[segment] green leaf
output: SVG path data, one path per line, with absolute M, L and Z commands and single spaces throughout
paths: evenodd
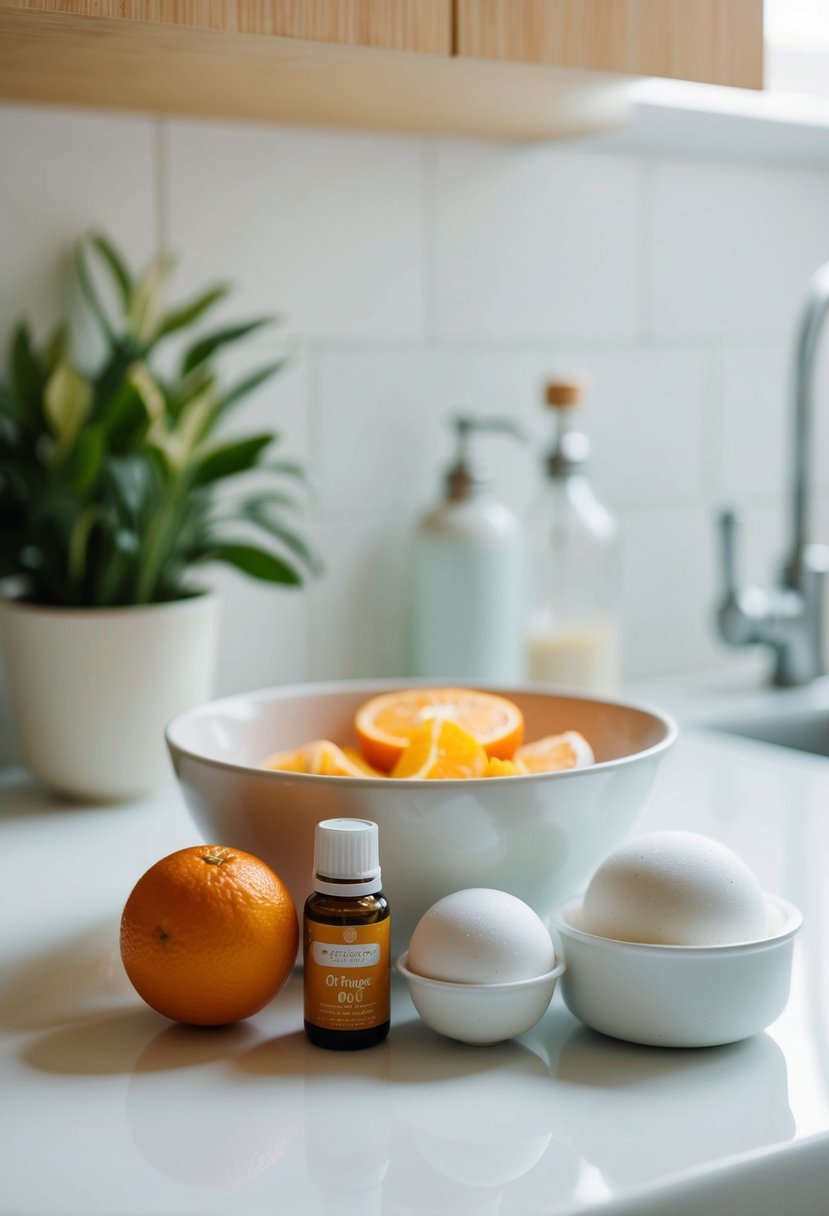
M 159 255 L 153 262 L 148 270 L 138 281 L 132 294 L 127 315 L 128 328 L 140 350 L 148 350 L 156 339 L 162 319 L 163 295 L 167 280 L 172 269 L 172 260 Z
M 280 461 L 278 462 L 270 462 L 262 466 L 264 470 L 272 472 L 295 479 L 308 484 L 308 476 L 304 468 L 298 462 L 290 461 Z
M 149 452 L 110 457 L 106 462 L 102 474 L 107 496 L 113 504 L 119 519 L 125 519 L 137 534 L 140 528 L 140 520 L 151 518 L 163 492 L 164 480 L 161 462 L 155 460 Z
M 20 423 L 24 421 L 25 413 L 22 405 L 15 395 L 2 385 L 0 385 L 0 414 L 16 423 Z
M 19 500 L 28 501 L 34 496 L 35 490 L 41 480 L 40 470 L 32 467 L 32 463 L 28 458 L 16 456 L 12 447 L 3 442 L 0 448 L 0 505 L 13 497 Z
M 108 343 L 113 346 L 117 344 L 115 332 L 89 272 L 84 249 L 82 245 L 75 249 L 75 268 L 82 294 L 100 327 Z
M 181 412 L 174 430 L 174 434 L 181 444 L 185 458 L 191 454 L 213 429 L 216 415 L 217 403 L 213 380 L 211 377 L 202 390 L 189 400 Z
M 218 415 L 223 415 L 233 406 L 253 392 L 282 369 L 287 361 L 286 357 L 261 368 L 233 386 L 222 395 L 218 408 Z
M 89 413 L 92 401 L 92 391 L 90 383 L 67 362 L 58 363 L 48 380 L 44 392 L 44 406 L 46 417 L 57 441 L 57 457 L 64 457 L 73 446 L 77 434 Z
M 135 385 L 130 380 L 123 380 L 113 394 L 107 400 L 99 414 L 97 419 L 113 451 L 131 450 L 144 438 L 150 423 L 145 402 Z
M 131 366 L 127 374 L 127 381 L 135 390 L 143 403 L 148 417 L 152 423 L 164 419 L 166 413 L 164 396 L 162 391 L 146 364 L 139 361 Z
M 185 375 L 210 358 L 216 351 L 241 339 L 267 324 L 271 323 L 272 318 L 261 318 L 253 321 L 232 326 L 215 332 L 202 338 L 189 348 L 183 358 L 181 366 L 181 374 Z
M 204 455 L 195 468 L 194 485 L 204 485 L 247 470 L 257 465 L 260 454 L 273 442 L 273 435 L 269 433 L 253 436 L 246 439 L 226 442 L 211 449 Z
M 68 347 L 69 331 L 66 323 L 61 323 L 55 329 L 45 345 L 44 352 L 44 357 L 47 371 L 51 371 L 60 362 L 66 358 Z
M 279 557 L 253 545 L 238 543 L 216 543 L 204 551 L 201 560 L 221 562 L 233 566 L 249 576 L 262 581 L 285 585 L 301 585 L 301 578 L 295 570 Z
M 10 358 L 10 371 L 12 388 L 20 403 L 28 413 L 33 411 L 40 396 L 43 380 L 43 371 L 33 346 L 30 331 L 26 323 L 20 322 L 15 329 L 12 338 Z
M 242 513 L 250 520 L 282 544 L 305 564 L 312 573 L 318 575 L 323 572 L 323 566 L 318 557 L 302 538 L 269 511 L 263 499 L 253 499 L 242 505 Z M 272 501 L 279 496 L 270 496 Z
M 120 255 L 111 243 L 101 234 L 94 234 L 90 239 L 91 244 L 108 268 L 118 289 L 124 311 L 128 312 L 133 292 L 133 281 L 130 273 Z
M 292 495 L 279 491 L 263 490 L 249 496 L 237 503 L 233 503 L 233 509 L 248 518 L 252 518 L 254 513 L 259 512 L 271 506 L 279 508 L 286 508 L 290 510 L 300 510 L 303 504 Z
M 160 339 L 189 326 L 202 318 L 215 304 L 226 296 L 230 289 L 229 284 L 219 284 L 205 292 L 187 304 L 166 314 L 162 321 L 157 333 L 156 338 Z
M 83 579 L 86 568 L 86 560 L 90 535 L 99 515 L 99 507 L 93 505 L 89 507 L 78 516 L 72 528 L 69 540 L 68 553 L 68 580 L 73 593 L 76 598 L 80 598 Z
M 304 563 L 312 574 L 319 576 L 324 573 L 324 565 L 318 556 L 304 540 L 295 532 L 271 518 L 266 523 L 264 519 L 260 521 L 260 525 Z
M 68 460 L 66 470 L 73 492 L 82 502 L 90 495 L 97 485 L 104 457 L 104 434 L 99 424 L 83 428 L 77 436 L 77 440 Z
M 140 549 L 140 533 L 132 526 L 124 527 L 117 512 L 108 504 L 101 509 L 95 534 L 95 563 L 94 577 L 87 583 L 86 593 L 92 603 L 99 605 L 123 604 L 131 602 L 138 566 L 138 557 Z
M 168 410 L 173 417 L 178 416 L 190 400 L 202 392 L 205 387 L 209 385 L 215 388 L 216 382 L 215 373 L 206 366 L 200 366 L 187 375 L 178 379 L 174 384 L 166 387 Z
M 181 495 L 182 487 L 174 483 L 170 494 L 150 520 L 143 538 L 142 551 L 139 558 L 139 567 L 134 591 L 136 603 L 150 603 L 155 601 L 159 584 L 163 579 L 165 569 L 176 559 L 183 518 L 187 508 L 186 499 Z

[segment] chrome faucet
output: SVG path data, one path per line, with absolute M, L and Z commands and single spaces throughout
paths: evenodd
M 791 488 L 791 530 L 789 546 L 778 586 L 767 590 L 752 586 L 740 587 L 737 575 L 737 544 L 738 518 L 733 510 L 724 511 L 720 518 L 723 571 L 725 595 L 717 613 L 720 633 L 729 644 L 740 646 L 759 643 L 770 646 L 776 656 L 772 680 L 778 686 L 804 685 L 824 674 L 824 583 L 829 564 L 829 548 L 809 541 L 811 496 L 810 454 L 812 439 L 814 363 L 824 320 L 829 310 L 829 261 L 816 272 L 810 282 L 806 304 L 801 315 L 795 352 Z

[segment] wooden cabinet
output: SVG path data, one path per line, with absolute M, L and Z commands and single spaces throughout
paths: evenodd
M 469 58 L 538 64 L 640 76 L 654 76 L 761 89 L 763 70 L 763 0 L 456 0 L 456 55 Z
M 65 18 L 58 28 L 80 28 L 83 22 L 119 22 L 126 37 L 135 36 L 135 24 L 154 23 L 161 27 L 239 34 L 265 35 L 335 44 L 447 55 L 451 53 L 453 0 L 292 0 L 3 0 L 0 11 L 46 15 Z
M 176 114 L 519 139 L 570 134 L 622 121 L 625 103 L 623 81 L 631 75 L 663 75 L 759 88 L 762 72 L 762 0 L 0 0 L 0 98 Z

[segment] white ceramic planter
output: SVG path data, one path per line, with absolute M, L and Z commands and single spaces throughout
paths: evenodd
M 43 608 L 11 598 L 0 598 L 0 630 L 12 710 L 17 726 L 23 762 L 40 781 L 63 795 L 99 801 L 120 801 L 142 796 L 172 775 L 164 740 L 164 727 L 173 716 L 210 698 L 213 690 L 218 634 L 218 599 L 210 593 L 166 604 L 108 609 Z

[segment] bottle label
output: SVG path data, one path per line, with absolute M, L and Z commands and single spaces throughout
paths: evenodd
M 371 1029 L 388 1021 L 390 1014 L 390 917 L 376 924 L 339 926 L 322 924 L 306 918 L 305 927 L 304 987 L 305 1019 L 318 1028 L 342 1031 Z

